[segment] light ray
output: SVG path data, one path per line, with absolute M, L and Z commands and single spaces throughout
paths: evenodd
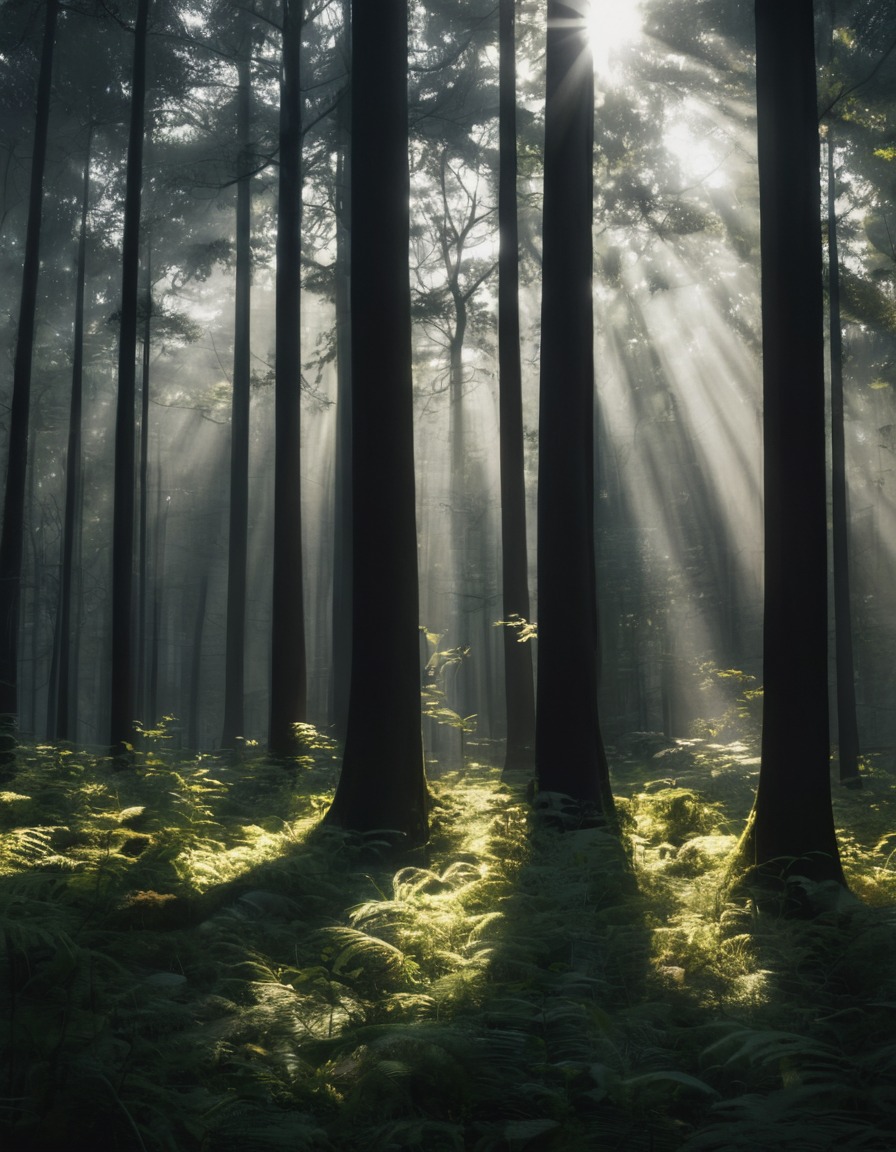
M 588 22 L 595 72 L 601 81 L 612 82 L 617 78 L 619 56 L 642 34 L 642 16 L 640 0 L 591 0 Z

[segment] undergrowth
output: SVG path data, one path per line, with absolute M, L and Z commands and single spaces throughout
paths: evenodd
M 656 748 L 634 741 L 614 756 L 623 842 L 597 827 L 562 833 L 538 825 L 522 795 L 483 766 L 433 784 L 432 837 L 426 856 L 391 864 L 385 839 L 353 836 L 320 825 L 338 768 L 335 749 L 309 731 L 307 754 L 288 769 L 245 751 L 240 761 L 173 758 L 160 731 L 147 739 L 132 771 L 69 749 L 41 745 L 24 754 L 14 789 L 0 794 L 0 1146 L 12 1152 L 96 1149 L 141 1152 L 445 1150 L 578 1152 L 583 1149 L 884 1149 L 896 1147 L 896 934 L 892 914 L 896 884 L 896 809 L 892 774 L 868 764 L 863 791 L 838 793 L 836 803 L 846 870 L 859 901 L 832 898 L 812 920 L 778 919 L 720 899 L 720 877 L 746 814 L 757 764 L 748 746 L 696 738 Z

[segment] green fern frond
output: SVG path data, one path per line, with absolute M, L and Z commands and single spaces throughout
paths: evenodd
M 763 1067 L 778 1066 L 785 1060 L 814 1067 L 837 1066 L 841 1059 L 835 1048 L 809 1037 L 780 1030 L 769 1029 L 733 1028 L 722 1038 L 709 1045 L 703 1052 L 703 1058 L 722 1058 L 725 1065 L 741 1063 Z
M 414 961 L 394 945 L 380 938 L 347 926 L 340 926 L 322 930 L 323 937 L 332 943 L 328 949 L 332 954 L 331 969 L 334 974 L 343 974 L 355 969 L 412 978 L 418 969 Z

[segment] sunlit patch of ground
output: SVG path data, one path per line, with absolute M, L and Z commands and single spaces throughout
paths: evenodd
M 538 827 L 520 791 L 501 783 L 498 769 L 478 763 L 433 785 L 432 845 L 409 861 L 390 861 L 385 843 L 319 828 L 339 762 L 324 741 L 291 770 L 246 753 L 241 762 L 181 761 L 159 744 L 139 754 L 137 771 L 121 774 L 102 761 L 45 747 L 29 754 L 14 789 L 0 796 L 0 929 L 5 945 L 0 1059 L 10 1091 L 2 1122 L 8 1147 L 64 1146 L 84 1150 L 115 1138 L 120 1148 L 268 1149 L 577 1149 L 601 1146 L 687 1150 L 785 1146 L 795 1130 L 815 1133 L 806 1148 L 848 1145 L 852 1123 L 883 1148 L 896 1132 L 888 1003 L 896 1001 L 892 919 L 852 905 L 797 924 L 758 914 L 747 899 L 725 904 L 720 881 L 749 805 L 756 761 L 749 741 L 694 738 L 676 742 L 636 733 L 613 754 L 623 842 L 599 827 L 562 833 Z M 835 794 L 846 864 L 856 890 L 880 900 L 892 887 L 896 808 L 892 774 L 872 765 L 863 791 Z

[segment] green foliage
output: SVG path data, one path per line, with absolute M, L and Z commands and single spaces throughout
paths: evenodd
M 731 702 L 720 717 L 712 719 L 701 719 L 692 725 L 693 734 L 701 737 L 731 741 L 740 739 L 757 741 L 761 728 L 763 690 L 754 676 L 737 669 L 721 669 L 711 662 L 705 662 L 700 666 L 701 686 L 704 691 L 720 690 Z
M 465 717 L 448 706 L 445 692 L 442 688 L 432 685 L 428 685 L 421 690 L 421 708 L 423 716 L 447 727 L 455 729 L 466 734 L 471 734 L 476 731 L 476 715 L 472 714 Z
M 844 317 L 883 333 L 896 334 L 896 309 L 891 294 L 886 291 L 886 287 L 871 279 L 858 276 L 845 267 L 841 267 L 841 286 L 843 313 Z M 869 239 L 875 240 L 874 218 L 868 224 Z
M 424 670 L 424 682 L 421 692 L 421 715 L 442 727 L 452 729 L 458 733 L 460 742 L 458 765 L 463 770 L 466 761 L 465 738 L 476 731 L 477 714 L 463 715 L 449 704 L 449 685 L 471 653 L 469 646 L 460 646 L 448 649 L 439 648 L 444 635 L 420 628 L 431 652 Z
M 812 899 L 820 914 L 809 920 L 774 920 L 743 901 L 719 905 L 720 879 L 748 805 L 748 748 L 695 740 L 659 750 L 635 741 L 617 790 L 623 842 L 600 827 L 559 832 L 542 826 L 494 768 L 432 784 L 431 840 L 426 856 L 396 870 L 376 866 L 375 841 L 317 825 L 335 778 L 332 743 L 303 728 L 303 754 L 287 772 L 245 749 L 239 760 L 176 759 L 164 729 L 142 734 L 135 772 L 121 773 L 107 760 L 49 746 L 25 750 L 15 791 L 0 793 L 0 1068 L 6 1086 L 0 1133 L 4 1148 L 195 1150 L 541 1149 L 572 1152 L 593 1147 L 676 1149 L 890 1147 L 896 1135 L 895 932 L 890 917 L 852 901 Z M 864 897 L 892 905 L 896 867 L 896 782 L 871 761 L 863 792 L 836 795 L 846 870 Z
M 509 615 L 508 619 L 495 621 L 493 626 L 509 628 L 516 633 L 517 642 L 524 643 L 537 639 L 537 622 L 529 621 L 515 613 Z

